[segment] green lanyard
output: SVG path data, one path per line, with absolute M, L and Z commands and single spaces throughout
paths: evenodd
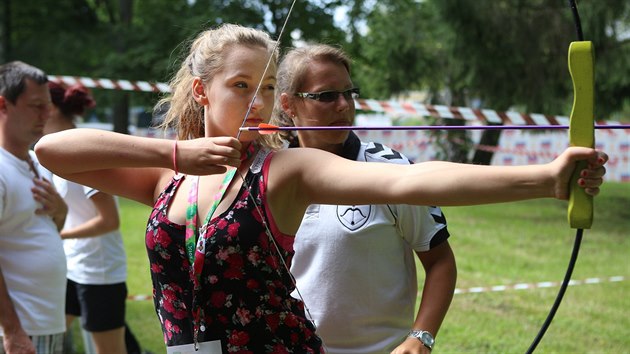
M 200 280 L 205 256 L 205 245 L 207 226 L 210 222 L 213 214 L 222 200 L 224 195 L 236 172 L 236 168 L 231 168 L 227 172 L 221 184 L 217 193 L 213 196 L 212 203 L 203 224 L 201 235 L 199 235 L 199 229 L 197 220 L 198 208 L 198 192 L 199 176 L 192 176 L 190 189 L 188 197 L 188 206 L 186 210 L 185 239 L 185 245 L 187 257 L 191 266 L 190 275 L 193 282 L 192 312 L 193 320 L 193 336 L 195 349 L 197 349 L 198 343 L 198 334 L 200 330 L 205 331 L 203 310 L 199 303 L 198 296 L 201 286 Z M 243 162 L 253 155 L 255 150 L 254 143 L 251 143 L 242 159 Z

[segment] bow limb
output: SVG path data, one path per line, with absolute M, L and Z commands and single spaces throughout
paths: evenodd
M 240 129 L 237 132 L 236 138 L 239 138 L 243 130 L 242 130 L 250 114 L 257 96 L 259 92 L 265 77 L 274 58 L 275 53 L 278 49 L 281 42 L 282 37 L 297 0 L 292 0 L 291 5 L 288 11 L 273 48 L 270 54 L 262 74 L 260 80 L 257 85 L 248 108 L 242 121 Z
M 574 0 L 570 0 L 569 3 L 573 13 L 577 31 L 578 41 L 570 43 L 568 57 L 568 66 L 572 79 L 574 91 L 574 98 L 569 127 L 569 142 L 571 146 L 594 147 L 594 55 L 592 42 L 584 40 L 576 4 Z M 581 162 L 577 164 L 570 183 L 570 192 L 568 212 L 568 220 L 571 228 L 577 229 L 573 249 L 565 275 L 559 291 L 546 319 L 526 353 L 533 353 L 550 325 L 570 282 L 574 267 L 576 263 L 584 229 L 590 229 L 593 219 L 593 200 L 577 183 L 581 172 L 586 166 L 586 162 Z

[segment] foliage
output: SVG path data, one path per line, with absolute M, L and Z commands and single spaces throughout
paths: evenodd
M 566 64 L 566 59 L 569 42 L 578 40 L 573 19 L 566 1 L 550 1 L 544 0 L 528 1 L 512 0 L 488 1 L 434 0 L 442 20 L 455 32 L 454 51 L 461 60 L 457 65 L 468 67 L 470 71 L 467 81 L 470 96 L 481 98 L 484 106 L 499 110 L 504 110 L 513 107 L 529 112 L 539 112 L 568 115 L 572 100 L 572 87 Z M 592 40 L 595 46 L 597 83 L 596 92 L 596 116 L 605 119 L 614 112 L 621 111 L 627 103 L 630 86 L 630 48 L 628 39 L 623 40 L 621 30 L 628 36 L 628 19 L 630 15 L 630 5 L 627 1 L 611 0 L 603 2 L 586 2 L 579 8 L 586 40 Z
M 419 4 L 413 0 L 379 1 L 366 18 L 369 29 L 367 34 L 361 39 L 361 53 L 351 53 L 356 57 L 355 78 L 368 97 L 384 97 L 401 94 L 426 87 L 435 91 L 441 89 L 439 74 L 444 63 L 439 61 L 439 57 L 445 58 L 444 46 L 436 39 L 436 31 L 432 27 L 436 22 L 431 20 L 423 21 L 417 19 L 434 17 L 434 13 L 424 4 Z
M 235 1 L 189 0 L 157 1 L 72 0 L 64 1 L 42 0 L 35 2 L 3 0 L 5 6 L 0 9 L 0 17 L 10 16 L 10 28 L 3 31 L 2 40 L 12 42 L 10 53 L 1 53 L 4 57 L 1 62 L 18 59 L 39 67 L 51 74 L 162 82 L 166 81 L 178 66 L 188 40 L 203 29 L 226 22 L 232 22 L 264 29 L 271 33 L 278 32 L 291 1 L 285 0 Z M 333 43 L 344 42 L 343 32 L 334 26 L 332 11 L 339 5 L 339 1 L 322 1 L 315 3 L 299 1 L 296 6 L 286 32 L 301 31 L 303 39 L 325 39 Z M 120 93 L 98 90 L 95 94 L 100 115 L 111 114 L 111 106 L 121 98 Z M 131 106 L 140 105 L 150 107 L 158 100 L 155 94 L 140 93 L 133 95 Z M 290 36 L 286 34 L 284 46 L 290 45 Z
M 533 1 L 511 0 L 489 1 L 437 0 L 417 1 L 412 0 L 378 1 L 366 17 L 368 32 L 360 40 L 360 46 L 353 45 L 355 60 L 355 77 L 368 97 L 380 97 L 403 96 L 411 90 L 427 91 L 428 103 L 479 108 L 486 107 L 500 111 L 514 109 L 518 111 L 565 115 L 569 114 L 572 102 L 573 90 L 566 59 L 569 42 L 577 40 L 570 9 L 566 1 L 537 0 Z M 596 118 L 601 119 L 623 119 L 624 114 L 630 118 L 630 30 L 628 23 L 630 4 L 626 1 L 612 0 L 604 2 L 586 2 L 580 10 L 586 39 L 594 41 L 596 56 Z M 464 161 L 466 145 L 452 144 L 455 140 L 468 141 L 465 132 L 436 132 L 436 141 L 442 141 L 442 156 L 455 161 Z M 494 145 L 499 141 L 500 131 L 485 131 L 481 144 Z M 473 158 L 474 163 L 489 163 L 492 153 L 478 151 Z
M 572 99 L 572 86 L 566 67 L 567 44 L 576 38 L 572 18 L 565 0 L 532 0 L 465 1 L 461 0 L 319 0 L 296 2 L 282 42 L 283 48 L 305 42 L 315 41 L 343 45 L 355 59 L 353 75 L 365 97 L 380 99 L 406 96 L 407 92 L 419 90 L 427 92 L 428 102 L 462 106 L 480 105 L 497 110 L 514 108 L 520 111 L 567 115 Z M 227 1 L 205 0 L 141 1 L 127 0 L 49 0 L 27 1 L 3 0 L 0 12 L 2 23 L 0 61 L 19 59 L 33 64 L 52 74 L 165 82 L 176 67 L 187 40 L 204 28 L 226 22 L 234 22 L 267 30 L 276 37 L 287 15 L 291 0 L 247 0 Z M 596 116 L 601 119 L 612 118 L 622 119 L 630 114 L 630 3 L 623 0 L 579 2 L 585 37 L 595 43 L 597 79 Z M 156 94 L 132 94 L 132 105 L 151 106 L 157 99 Z M 101 111 L 116 99 L 112 92 L 95 92 Z M 334 22 L 335 12 L 345 8 L 345 22 Z

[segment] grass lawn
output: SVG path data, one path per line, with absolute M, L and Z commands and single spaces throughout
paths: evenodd
M 630 184 L 606 183 L 595 201 L 595 214 L 592 229 L 585 230 L 582 244 L 572 279 L 581 280 L 592 278 L 608 279 L 613 276 L 624 276 L 624 281 L 570 286 L 552 323 L 536 352 L 553 353 L 630 353 L 630 208 Z M 562 282 L 575 239 L 575 230 L 569 229 L 566 219 L 566 203 L 553 200 L 538 200 L 488 206 L 445 209 L 452 237 L 450 241 L 456 254 L 458 266 L 458 288 L 465 289 L 478 286 L 508 285 L 517 283 Z M 525 290 L 509 290 L 501 292 L 467 293 L 456 295 L 438 338 L 436 348 L 440 352 L 461 352 L 522 353 L 526 351 L 545 319 L 559 288 L 555 287 Z
M 537 349 L 538 353 L 630 353 L 630 183 L 606 183 L 595 201 L 595 220 L 591 230 L 586 230 L 572 279 L 579 280 L 594 278 L 607 279 L 613 276 L 624 276 L 623 281 L 570 286 L 552 324 Z M 450 242 L 456 254 L 458 266 L 458 289 L 468 289 L 474 287 L 550 281 L 560 282 L 564 276 L 575 237 L 575 230 L 570 229 L 566 220 L 567 203 L 553 200 L 532 201 L 476 207 L 445 208 L 451 234 Z M 435 353 L 522 353 L 526 351 L 545 319 L 558 291 L 558 287 L 457 294 L 436 341 Z M 144 246 L 144 232 L 149 208 L 127 200 L 121 200 L 121 209 L 123 232 L 129 265 L 128 287 L 131 295 L 151 295 L 152 290 L 146 253 Z M 151 301 L 135 301 L 129 300 L 127 313 L 128 323 L 145 349 L 158 353 L 165 353 L 160 327 Z

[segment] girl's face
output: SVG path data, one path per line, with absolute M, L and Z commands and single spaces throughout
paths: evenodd
M 211 82 L 203 86 L 203 91 L 207 99 L 196 100 L 204 105 L 205 133 L 206 137 L 217 136 L 229 136 L 236 137 L 239 129 L 246 117 L 245 126 L 255 126 L 269 121 L 274 103 L 274 91 L 276 83 L 276 68 L 275 63 L 271 64 L 265 74 L 260 88 L 256 95 L 256 99 L 251 102 L 269 59 L 269 54 L 267 50 L 261 47 L 249 47 L 238 45 L 227 49 L 224 55 L 224 66 L 214 77 Z M 241 132 L 240 141 L 253 141 L 259 136 L 257 132 Z M 246 114 L 251 103 L 252 106 L 250 112 Z
M 310 98 L 292 97 L 291 112 L 287 112 L 292 118 L 295 126 L 349 126 L 353 124 L 355 113 L 354 99 L 340 94 L 333 100 L 315 100 Z M 353 86 L 349 73 L 343 64 L 329 61 L 320 60 L 310 63 L 303 76 L 304 80 L 298 91 L 304 93 L 318 93 L 326 91 L 348 92 Z M 298 131 L 301 146 L 318 148 L 333 152 L 337 152 L 345 141 L 349 133 L 348 131 L 305 131 Z

